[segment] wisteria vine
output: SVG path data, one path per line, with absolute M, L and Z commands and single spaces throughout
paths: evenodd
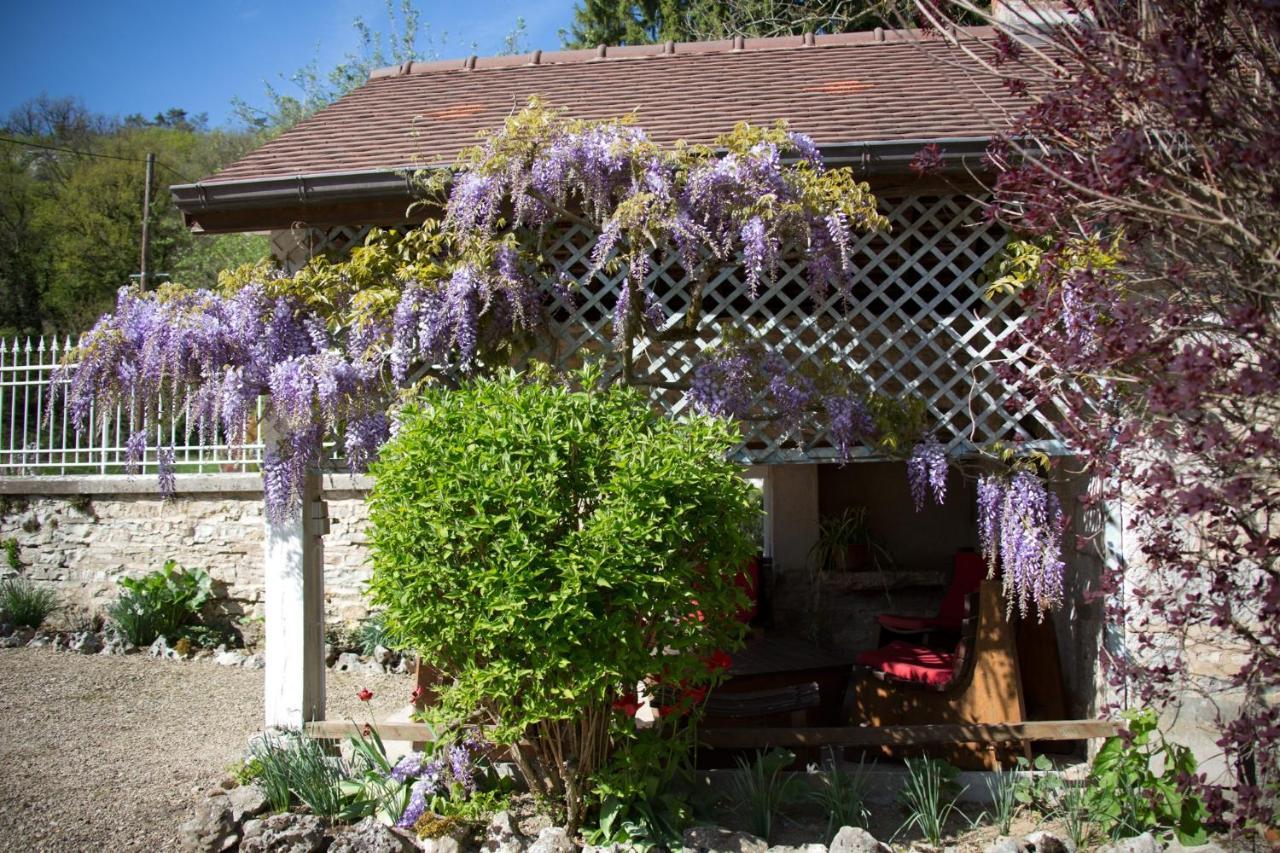
M 980 476 L 977 488 L 979 540 L 992 577 L 999 571 L 1002 580 L 1005 600 L 1010 613 L 1016 609 L 1023 618 L 1042 613 L 1063 603 L 1064 565 L 1062 554 L 1062 534 L 1064 523 L 1060 500 L 1039 476 L 1024 470 L 1006 476 L 988 473 Z

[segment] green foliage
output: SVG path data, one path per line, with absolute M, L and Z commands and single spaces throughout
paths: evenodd
M 237 785 L 243 786 L 255 783 L 262 777 L 263 769 L 261 761 L 253 756 L 236 762 L 227 768 L 228 773 Z
M 892 565 L 892 558 L 882 544 L 871 534 L 867 521 L 867 507 L 851 504 L 840 513 L 822 518 L 819 525 L 819 537 L 808 556 L 817 571 L 828 570 L 844 571 L 850 568 L 848 564 L 848 549 L 852 546 L 866 546 L 876 569 L 885 564 Z
M 108 617 L 121 635 L 135 646 L 146 646 L 162 635 L 171 640 L 179 638 L 186 627 L 198 621 L 202 607 L 212 594 L 212 577 L 202 569 L 185 569 L 169 559 L 161 569 L 138 578 L 121 578 L 118 582 L 122 590 L 118 598 L 107 609 Z
M 361 654 L 368 656 L 372 655 L 378 645 L 394 651 L 402 648 L 402 640 L 387 623 L 385 615 L 379 612 L 375 612 L 364 619 L 358 624 L 355 630 L 353 639 Z
M 175 110 L 150 122 L 136 117 L 123 122 L 88 112 L 77 100 L 40 97 L 21 105 L 0 121 L 0 134 L 29 144 L 0 144 L 0 335 L 82 330 L 114 303 L 115 294 L 138 270 L 146 153 L 155 153 L 158 163 L 153 183 L 150 270 L 196 286 L 213 286 L 217 265 L 268 254 L 264 236 L 195 236 L 187 229 L 168 192 L 171 184 L 195 181 L 249 150 L 254 140 L 247 134 L 208 129 Z
M 1092 838 L 1093 828 L 1089 809 L 1090 789 L 1087 784 L 1075 784 L 1063 782 L 1053 814 L 1064 827 L 1068 837 L 1078 850 L 1083 849 Z
M 1198 767 L 1190 748 L 1167 741 L 1158 730 L 1157 715 L 1152 709 L 1126 711 L 1128 735 L 1108 738 L 1095 757 L 1091 768 L 1087 807 L 1093 821 L 1113 839 L 1137 835 L 1147 831 L 1172 831 L 1183 845 L 1201 845 L 1207 837 L 1204 825 L 1209 816 L 1204 801 L 1180 781 L 1193 778 Z M 1151 768 L 1152 759 L 1159 759 L 1164 769 L 1158 774 Z
M 17 627 L 38 629 L 44 622 L 60 605 L 57 593 L 52 589 L 35 586 L 25 579 L 17 578 L 10 578 L 0 582 L 0 614 L 4 620 Z
M 387 757 L 384 744 L 376 729 L 371 727 L 368 735 L 361 732 L 348 738 L 352 756 L 351 773 L 337 784 L 340 792 L 352 805 L 350 811 L 358 811 L 365 815 L 373 815 L 385 823 L 393 823 L 399 818 L 408 803 L 410 787 L 390 777 L 394 765 Z
M 957 804 L 963 789 L 959 789 L 955 782 L 958 771 L 946 763 L 927 758 L 917 759 L 906 759 L 907 780 L 899 798 L 907 813 L 907 817 L 894 836 L 913 828 L 918 829 L 932 846 L 940 847 L 947 823 L 952 816 L 961 814 Z
M 600 804 L 594 825 L 587 828 L 584 833 L 589 842 L 598 846 L 617 844 L 649 849 L 660 846 L 672 849 L 678 846 L 684 830 L 692 820 L 692 810 L 687 796 L 691 774 L 690 758 L 695 748 L 692 727 L 682 730 L 683 744 L 672 748 L 666 732 L 649 730 L 638 731 L 621 741 L 609 764 L 595 778 L 595 795 Z
M 869 785 L 865 766 L 860 762 L 854 771 L 847 772 L 840 769 L 834 754 L 817 788 L 809 796 L 828 816 L 826 838 L 829 843 L 842 826 L 850 826 L 866 828 L 869 824 L 870 812 L 866 804 Z
M 785 749 L 774 749 L 767 752 L 758 751 L 754 759 L 749 761 L 743 758 L 737 758 L 738 771 L 732 781 L 732 790 L 740 812 L 749 821 L 750 832 L 768 841 L 776 818 L 780 816 L 782 809 L 796 802 L 799 798 L 798 782 L 795 776 L 786 770 L 795 760 L 795 754 Z
M 1010 240 L 1002 252 L 985 271 L 989 282 L 986 289 L 987 299 L 993 299 L 1019 293 L 1025 289 L 1044 284 L 1046 270 L 1053 269 L 1051 279 L 1059 279 L 1070 270 L 1114 268 L 1122 258 L 1122 236 L 1116 236 L 1107 241 L 1097 234 L 1086 237 L 1075 237 L 1070 239 L 1064 248 L 1052 253 L 1048 251 L 1049 239 L 1033 240 Z
M 17 539 L 12 536 L 4 540 L 3 545 L 5 552 L 8 567 L 16 572 L 22 568 L 22 564 L 20 558 L 21 549 L 20 544 Z
M 678 41 L 692 40 L 687 21 L 687 12 L 691 4 L 690 0 L 579 0 L 574 9 L 574 20 L 569 30 L 561 30 L 560 37 L 565 46 L 571 48 L 591 48 L 601 44 L 615 45 L 651 44 L 669 40 Z
M 399 430 L 372 468 L 376 484 L 370 496 L 371 598 L 406 644 L 440 667 L 446 678 L 431 719 L 448 724 L 474 720 L 496 726 L 488 737 L 502 744 L 524 739 L 530 746 L 520 769 L 533 792 L 561 803 L 571 824 L 584 816 L 595 777 L 616 753 L 640 746 L 633 720 L 610 706 L 644 679 L 691 688 L 714 680 L 705 662 L 717 650 L 736 648 L 744 630 L 735 615 L 746 601 L 732 581 L 755 548 L 746 534 L 756 507 L 753 489 L 724 456 L 736 439 L 730 425 L 710 418 L 665 419 L 653 412 L 640 392 L 622 386 L 597 387 L 598 374 L 583 372 L 575 388 L 508 373 L 449 390 L 428 388 L 402 411 Z M 694 704 L 682 701 L 658 728 L 657 743 L 669 750 L 679 746 L 679 714 Z
M 1019 807 L 1018 793 L 1019 789 L 1019 778 L 1016 771 L 1000 770 L 987 777 L 986 784 L 992 805 L 989 814 L 1000 835 L 1010 835 L 1011 827 Z
M 266 735 L 256 742 L 252 749 L 252 759 L 257 761 L 262 773 L 256 781 L 275 811 L 286 811 L 294 798 L 317 815 L 349 821 L 359 819 L 361 808 L 341 791 L 340 784 L 345 778 L 344 765 L 339 757 L 328 755 L 320 742 L 295 734 Z
M 1035 757 L 1034 761 L 1019 755 L 1016 760 L 1018 775 L 1014 784 L 1014 798 L 1018 805 L 1036 810 L 1042 814 L 1049 814 L 1053 812 L 1061 795 L 1064 783 L 1060 775 L 1053 771 L 1054 767 L 1050 759 L 1042 754 Z
M 838 33 L 870 29 L 877 26 L 896 27 L 898 19 L 891 6 L 877 0 L 640 0 L 577 0 L 572 27 L 559 33 L 566 47 L 587 48 L 602 44 L 608 45 L 725 39 L 740 35 L 750 37 L 771 37 L 809 33 Z M 957 13 L 960 23 L 981 23 L 981 15 L 961 11 Z

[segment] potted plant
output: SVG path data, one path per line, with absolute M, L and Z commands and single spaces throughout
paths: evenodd
M 882 565 L 891 564 L 892 560 L 886 549 L 872 535 L 868 527 L 866 507 L 858 505 L 850 505 L 837 515 L 825 517 L 820 521 L 818 539 L 810 553 L 810 557 L 817 572 L 858 572 L 882 569 Z

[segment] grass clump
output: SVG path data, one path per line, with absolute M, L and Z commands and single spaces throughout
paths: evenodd
M 60 602 L 56 592 L 51 589 L 35 586 L 25 579 L 11 578 L 0 583 L 0 612 L 4 620 L 15 626 L 34 630 L 39 628 L 53 612 L 59 608 Z

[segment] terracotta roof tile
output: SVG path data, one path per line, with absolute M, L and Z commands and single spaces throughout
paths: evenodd
M 375 72 L 367 83 L 206 180 L 210 183 L 439 164 L 447 162 L 535 95 L 578 118 L 603 119 L 634 112 L 640 125 L 660 142 L 708 142 L 741 120 L 765 124 L 783 118 L 821 144 L 988 136 L 1005 123 L 1008 111 L 1017 106 L 1001 86 L 973 61 L 938 38 L 924 38 L 916 31 L 880 31 L 833 36 L 748 39 L 739 47 L 727 42 L 609 48 L 602 59 L 595 50 L 404 65 Z M 984 40 L 991 32 L 975 28 L 966 33 Z

